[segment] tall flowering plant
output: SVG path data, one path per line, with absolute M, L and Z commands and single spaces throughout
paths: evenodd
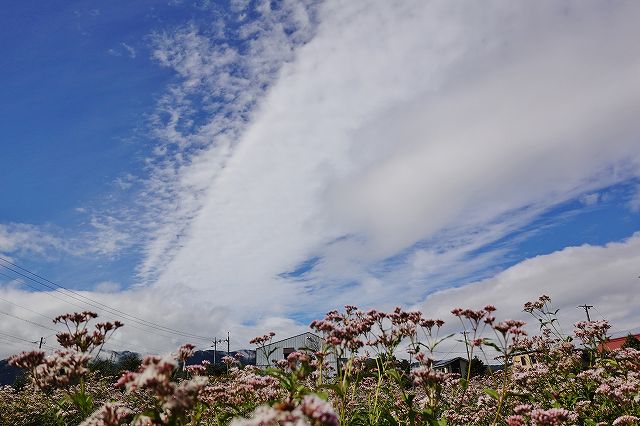
M 207 363 L 186 365 L 195 348 L 187 343 L 174 354 L 146 356 L 140 367 L 121 375 L 116 388 L 88 373 L 89 360 L 97 356 L 106 341 L 121 324 L 100 323 L 90 326 L 96 315 L 88 312 L 64 315 L 55 319 L 68 328 L 57 337 L 64 349 L 51 355 L 38 351 L 26 352 L 11 358 L 11 363 L 28 371 L 29 383 L 24 389 L 0 388 L 0 425 L 51 424 L 46 415 L 30 418 L 25 407 L 44 412 L 49 404 L 57 410 L 56 424 L 89 426 L 144 425 L 323 426 L 350 425 L 499 425 L 524 426 L 571 425 L 602 426 L 637 425 L 640 417 L 640 352 L 632 348 L 603 350 L 601 343 L 608 338 L 609 323 L 598 321 L 577 323 L 571 336 L 563 333 L 548 295 L 523 306 L 539 322 L 541 334 L 528 337 L 522 320 L 496 320 L 492 304 L 479 310 L 458 308 L 451 311 L 462 327 L 465 352 L 469 363 L 478 355 L 498 354 L 500 372 L 474 376 L 468 366 L 455 373 L 446 371 L 435 361 L 441 344 L 455 335 L 443 333 L 444 320 L 424 318 L 423 313 L 396 308 L 390 312 L 362 311 L 352 305 L 330 313 L 310 326 L 324 337 L 322 347 L 292 352 L 286 359 L 271 361 L 273 333 L 252 340 L 263 351 L 267 367 L 243 366 L 231 357 L 225 357 L 226 375 L 209 376 Z M 526 365 L 513 362 L 514 357 L 526 354 L 537 361 Z
M 58 416 L 61 420 L 76 411 L 84 418 L 94 410 L 93 398 L 86 388 L 86 377 L 89 371 L 88 364 L 93 357 L 97 357 L 104 345 L 117 329 L 124 325 L 118 321 L 97 323 L 91 329 L 90 322 L 97 317 L 96 313 L 88 311 L 59 315 L 52 322 L 64 325 L 66 330 L 56 334 L 58 342 L 63 349 L 55 352 L 47 357 L 43 351 L 36 351 L 24 352 L 9 359 L 9 364 L 26 370 L 32 383 L 39 389 L 46 392 L 55 389 L 64 390 L 64 398 L 52 401 L 58 406 Z

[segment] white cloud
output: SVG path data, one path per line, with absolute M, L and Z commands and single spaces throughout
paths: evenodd
M 24 255 L 34 254 L 44 256 L 50 256 L 60 252 L 69 250 L 68 246 L 64 240 L 56 235 L 52 230 L 30 224 L 14 223 L 0 224 L 0 254 L 8 254 L 12 253 Z
M 109 216 L 92 216 L 89 225 L 82 233 L 72 234 L 61 228 L 49 224 L 40 225 L 20 223 L 0 223 L 0 254 L 22 257 L 27 256 L 40 259 L 49 260 L 57 259 L 62 255 L 82 256 L 95 255 L 110 257 L 117 256 L 122 249 L 131 245 L 135 237 L 124 231 L 119 219 Z M 82 214 L 86 213 L 85 208 L 76 208 L 75 211 Z
M 182 288 L 176 288 L 172 293 L 158 292 L 149 288 L 130 289 L 116 292 L 105 292 L 104 288 L 95 292 L 34 292 L 22 286 L 20 281 L 10 281 L 0 276 L 0 311 L 14 316 L 0 314 L 0 337 L 9 334 L 25 340 L 6 338 L 24 349 L 36 347 L 40 337 L 45 337 L 49 346 L 56 347 L 55 334 L 62 327 L 53 324 L 52 319 L 61 313 L 88 310 L 98 312 L 100 321 L 117 319 L 126 324 L 106 347 L 111 350 L 131 350 L 143 353 L 162 353 L 174 350 L 185 342 L 191 342 L 201 349 L 208 349 L 211 344 L 210 340 L 177 335 L 163 327 L 209 337 L 223 337 L 230 330 L 232 348 L 251 348 L 248 342 L 251 338 L 263 334 L 266 327 L 277 332 L 279 336 L 300 333 L 305 327 L 286 317 L 271 314 L 261 317 L 257 322 L 239 327 L 239 314 L 233 309 L 213 309 L 205 299 L 195 303 L 186 299 Z M 0 345 L 0 359 L 17 351 L 13 348 Z M 143 321 L 120 313 L 129 313 Z M 112 309 L 102 309 L 106 304 Z M 23 340 L 36 343 L 30 345 Z M 150 321 L 154 326 L 148 327 Z M 107 287 L 113 287 L 112 282 Z
M 593 192 L 595 193 L 590 193 L 582 195 L 579 199 L 581 203 L 582 203 L 586 206 L 592 206 L 597 204 L 602 198 L 601 194 L 597 192 Z
M 250 311 L 323 308 L 336 302 L 335 295 L 349 294 L 365 303 L 378 303 L 392 294 L 398 302 L 407 302 L 437 286 L 407 278 L 441 274 L 461 267 L 469 253 L 522 227 L 547 209 L 559 203 L 636 175 L 640 149 L 635 142 L 635 116 L 640 113 L 637 46 L 630 42 L 638 32 L 635 23 L 639 10 L 633 3 L 625 3 L 603 16 L 599 3 L 566 4 L 540 2 L 524 7 L 500 1 L 462 9 L 452 2 L 385 2 L 366 8 L 358 2 L 327 4 L 319 10 L 320 22 L 315 38 L 297 50 L 295 61 L 283 66 L 278 82 L 268 92 L 234 149 L 221 156 L 208 157 L 218 146 L 200 157 L 221 160 L 224 169 L 205 161 L 215 173 L 193 204 L 199 206 L 190 224 L 180 236 L 180 248 L 159 277 L 158 289 L 183 284 L 204 293 L 215 293 L 215 305 L 234 305 Z M 371 273 L 382 259 L 396 255 L 424 239 L 430 247 L 409 257 L 391 273 Z M 278 277 L 313 254 L 323 258 L 307 281 L 296 282 Z M 361 292 L 358 282 L 372 283 L 382 278 L 386 292 Z M 479 270 L 491 265 L 498 253 L 472 265 Z M 206 67 L 200 55 L 193 69 Z M 183 179 L 200 166 L 182 171 Z M 329 243 L 344 235 L 356 236 Z
M 119 283 L 111 281 L 102 281 L 104 282 L 100 282 L 95 285 L 94 291 L 98 293 L 114 293 L 121 290 L 123 288 L 122 287 Z
M 145 260 L 139 267 L 140 278 L 148 282 L 161 271 L 180 246 L 187 227 L 203 204 L 203 198 L 211 182 L 218 177 L 236 147 L 238 136 L 249 120 L 251 111 L 273 81 L 284 62 L 293 60 L 295 47 L 309 40 L 315 27 L 310 16 L 314 11 L 310 1 L 286 1 L 278 3 L 275 9 L 260 6 L 255 10 L 257 17 L 235 29 L 227 28 L 224 22 L 214 22 L 211 29 L 197 27 L 193 24 L 177 30 L 159 33 L 154 36 L 154 57 L 161 65 L 174 69 L 182 80 L 169 88 L 165 96 L 160 100 L 157 113 L 153 117 L 153 132 L 160 142 L 153 157 L 148 159 L 150 175 L 138 197 L 139 207 L 127 213 L 127 223 L 138 223 L 150 241 L 145 250 Z M 199 115 L 204 115 L 209 118 L 203 121 Z
M 228 27 L 218 22 L 213 33 L 193 25 L 155 36 L 155 59 L 181 77 L 160 101 L 153 125 L 159 144 L 147 164 L 150 175 L 138 197 L 139 207 L 93 224 L 107 236 L 97 252 L 111 254 L 127 244 L 145 243 L 140 275 L 147 287 L 108 295 L 108 301 L 140 315 L 210 335 L 251 322 L 255 331 L 267 324 L 279 324 L 288 331 L 298 326 L 289 319 L 295 314 L 316 314 L 344 303 L 367 305 L 413 304 L 430 292 L 501 262 L 509 248 L 470 255 L 526 225 L 553 206 L 638 175 L 640 157 L 636 120 L 640 111 L 638 2 L 619 2 L 612 8 L 599 2 L 484 2 L 480 5 L 449 1 L 327 2 L 315 10 L 305 3 L 283 2 L 279 9 L 261 8 L 258 21 L 244 23 L 235 35 L 241 47 L 224 39 Z M 537 276 L 560 283 L 549 292 L 564 306 L 573 303 L 572 291 L 614 317 L 615 305 L 608 297 L 630 291 L 620 272 L 614 274 L 615 254 L 626 258 L 625 274 L 638 257 L 637 236 L 626 242 L 605 247 L 581 247 L 526 261 L 490 280 L 431 296 L 426 303 L 481 300 L 467 293 L 479 288 L 496 304 L 514 312 L 524 300 L 537 295 L 536 282 L 521 275 L 534 265 Z M 314 255 L 318 263 L 298 280 L 281 276 Z M 619 281 L 613 293 L 593 280 L 609 273 Z M 592 271 L 591 292 L 577 291 L 585 278 L 578 268 Z M 637 320 L 638 312 L 628 307 L 622 310 Z M 139 342 L 159 344 L 138 333 Z
M 529 322 L 531 331 L 536 331 L 535 321 L 521 309 L 524 302 L 535 299 L 542 294 L 550 295 L 556 308 L 560 309 L 559 316 L 565 333 L 571 333 L 575 322 L 586 320 L 584 309 L 577 309 L 577 305 L 588 304 L 594 305 L 595 309 L 590 312 L 592 319 L 608 319 L 613 326 L 612 332 L 619 335 L 629 330 L 638 330 L 640 326 L 640 296 L 638 292 L 638 266 L 640 258 L 640 233 L 625 241 L 599 246 L 584 245 L 579 247 L 569 247 L 554 253 L 526 260 L 500 273 L 494 277 L 457 288 L 444 290 L 433 294 L 416 306 L 432 317 L 450 317 L 449 312 L 453 307 L 460 307 L 478 309 L 489 304 L 497 305 L 497 317 L 521 319 Z
M 522 305 L 544 293 L 551 295 L 555 307 L 560 309 L 561 324 L 565 332 L 571 333 L 573 323 L 584 319 L 584 311 L 575 308 L 584 302 L 596 306 L 590 313 L 594 319 L 607 318 L 612 324 L 614 334 L 623 334 L 628 330 L 638 330 L 640 314 L 640 296 L 636 290 L 638 286 L 638 265 L 640 261 L 640 233 L 627 240 L 602 246 L 590 246 L 570 247 L 548 255 L 540 256 L 521 262 L 491 278 L 452 289 L 439 291 L 407 307 L 421 309 L 427 317 L 441 318 L 447 321 L 447 330 L 455 332 L 459 327 L 449 311 L 458 306 L 477 309 L 489 304 L 496 304 L 498 319 L 520 318 L 530 322 L 530 329 L 535 332 L 535 325 L 527 315 L 522 312 Z M 161 291 L 147 287 L 114 293 L 97 293 L 83 292 L 79 294 L 158 324 L 204 336 L 224 336 L 227 330 L 231 330 L 232 348 L 249 348 L 248 340 L 255 336 L 274 329 L 280 337 L 304 331 L 305 326 L 283 315 L 269 314 L 254 316 L 233 306 L 222 308 L 211 303 L 215 294 L 188 294 L 189 288 L 175 287 Z M 40 315 L 51 318 L 63 312 L 81 309 L 96 309 L 62 293 L 27 292 L 14 283 L 9 285 L 0 278 L 0 310 L 46 326 L 53 325 Z M 148 328 L 131 318 L 99 311 L 102 319 L 125 321 L 125 325 L 110 348 L 117 350 L 125 349 L 154 352 L 172 350 L 184 341 L 191 341 L 205 349 L 210 344 L 205 341 L 168 335 L 160 330 Z M 16 319 L 7 317 L 0 321 L 0 332 L 7 333 L 36 342 L 40 336 L 49 336 L 48 344 L 54 344 L 53 332 Z M 393 309 L 394 303 L 392 294 L 386 302 L 380 302 L 377 306 L 384 309 Z M 388 287 L 369 280 L 366 285 L 375 291 L 384 290 Z M 9 300 L 31 309 L 31 311 L 17 308 L 1 300 Z M 450 345 L 443 345 L 442 352 L 462 350 Z M 5 348 L 0 357 L 11 353 L 12 348 Z M 22 347 L 29 347 L 22 341 Z

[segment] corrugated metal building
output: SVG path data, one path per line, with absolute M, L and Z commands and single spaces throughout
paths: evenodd
M 461 357 L 457 357 L 452 359 L 438 360 L 433 362 L 433 370 L 448 373 L 453 373 L 460 374 L 464 378 L 466 377 L 468 366 L 468 360 Z
M 306 332 L 301 334 L 284 339 L 265 345 L 264 351 L 260 348 L 256 348 L 256 364 L 258 367 L 265 368 L 269 366 L 274 366 L 275 362 L 279 360 L 286 359 L 290 353 L 297 351 L 301 351 L 305 350 L 315 352 L 322 349 L 323 341 L 321 337 L 310 332 Z M 331 355 L 326 361 L 335 368 L 335 356 Z M 269 357 L 269 361 L 265 356 L 265 352 Z

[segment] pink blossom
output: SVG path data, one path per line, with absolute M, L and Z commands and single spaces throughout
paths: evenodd
M 638 420 L 640 420 L 638 417 L 631 415 L 624 415 L 615 419 L 612 424 L 614 426 L 630 426 L 638 424 Z
M 574 421 L 577 417 L 575 414 L 565 409 L 559 408 L 553 408 L 546 410 L 540 409 L 536 409 L 531 412 L 531 421 L 533 426 L 554 426 L 561 425 L 568 421 Z
M 108 402 L 106 403 L 92 414 L 78 426 L 119 426 L 127 423 L 126 419 L 132 415 L 133 411 L 119 403 Z

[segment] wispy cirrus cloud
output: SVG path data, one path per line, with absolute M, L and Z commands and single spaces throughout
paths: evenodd
M 347 5 L 328 2 L 319 9 L 319 25 L 315 38 L 297 50 L 296 60 L 283 67 L 276 84 L 269 89 L 219 174 L 212 177 L 175 255 L 159 278 L 158 286 L 184 285 L 201 293 L 212 292 L 220 304 L 237 304 L 252 312 L 268 305 L 281 309 L 321 310 L 351 296 L 373 305 L 394 296 L 396 302 L 406 303 L 437 289 L 445 275 L 459 279 L 492 266 L 504 252 L 477 254 L 477 250 L 522 228 L 548 209 L 582 194 L 637 176 L 639 154 L 633 117 L 638 110 L 636 47 L 631 43 L 637 7 L 627 2 L 606 16 L 612 25 L 601 27 L 601 8 L 596 2 L 580 6 L 540 3 L 533 7 L 518 7 L 502 2 L 462 9 L 449 2 L 386 4 L 367 8 L 355 1 Z M 313 256 L 321 259 L 298 280 L 281 276 Z M 258 287 L 259 297 L 247 298 Z
M 50 230 L 30 224 L 14 223 L 0 224 L 0 254 L 33 255 L 50 256 L 56 253 L 69 250 L 68 246 L 63 239 Z
M 524 5 L 499 0 L 472 6 L 452 1 L 326 2 L 285 2 L 235 2 L 233 13 L 206 26 L 195 23 L 158 32 L 151 38 L 157 63 L 176 72 L 176 80 L 160 98 L 150 122 L 154 149 L 138 179 L 129 176 L 120 187 L 132 196 L 131 204 L 118 205 L 93 227 L 105 235 L 104 253 L 133 245 L 141 248 L 140 281 L 148 286 L 109 294 L 106 299 L 155 318 L 148 307 L 119 300 L 131 297 L 165 308 L 174 323 L 218 333 L 225 327 L 279 327 L 286 331 L 299 330 L 304 319 L 344 303 L 384 307 L 398 304 L 431 306 L 432 300 L 450 304 L 481 287 L 496 298 L 506 288 L 513 292 L 508 313 L 535 289 L 534 280 L 521 284 L 515 273 L 536 264 L 538 279 L 550 278 L 542 272 L 547 266 L 568 281 L 559 292 L 562 303 L 575 303 L 567 295 L 581 284 L 568 276 L 576 269 L 595 270 L 598 256 L 613 274 L 614 256 L 624 256 L 629 267 L 637 257 L 637 238 L 601 247 L 581 247 L 526 261 L 496 276 L 512 253 L 511 238 L 524 238 L 540 217 L 568 200 L 585 199 L 605 187 L 633 179 L 639 175 L 640 153 L 636 120 L 640 108 L 637 16 L 640 9 L 634 2 L 620 2 L 610 9 L 597 2 L 540 2 Z M 606 298 L 607 287 L 594 283 L 593 298 Z M 480 284 L 461 286 L 475 277 L 487 278 Z M 575 266 L 563 271 L 562 260 L 575 260 Z
M 152 37 L 153 55 L 160 65 L 175 70 L 179 78 L 160 100 L 151 121 L 153 135 L 159 143 L 154 149 L 154 155 L 147 160 L 149 173 L 141 193 L 144 222 L 150 238 L 145 250 L 145 259 L 139 269 L 140 277 L 145 280 L 157 274 L 180 245 L 185 229 L 202 205 L 202 198 L 211 183 L 219 174 L 234 151 L 240 134 L 250 120 L 252 112 L 278 74 L 283 64 L 294 59 L 296 47 L 306 42 L 313 36 L 315 25 L 313 1 L 288 1 L 270 5 L 267 1 L 253 4 L 235 4 L 233 13 L 217 20 L 209 27 L 193 23 L 176 29 L 159 32 Z
M 92 216 L 87 226 L 80 233 L 72 233 L 67 229 L 49 224 L 38 225 L 21 223 L 10 223 L 0 224 L 0 254 L 23 257 L 32 257 L 51 260 L 59 258 L 64 255 L 70 255 L 78 257 L 93 255 L 109 258 L 118 256 L 124 248 L 130 247 L 134 238 L 123 230 L 123 226 L 116 218 L 109 216 Z

